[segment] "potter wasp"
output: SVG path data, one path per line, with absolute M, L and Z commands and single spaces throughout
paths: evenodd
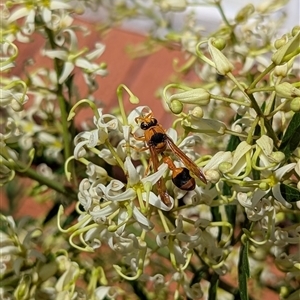
M 179 149 L 170 137 L 166 133 L 165 129 L 158 122 L 156 118 L 154 118 L 152 112 L 145 115 L 134 118 L 136 122 L 144 132 L 144 136 L 138 137 L 134 136 L 137 140 L 141 140 L 146 143 L 147 147 L 143 148 L 144 150 L 149 149 L 154 171 L 155 173 L 159 166 L 159 161 L 158 154 L 164 155 L 164 152 L 168 149 L 178 157 L 185 166 L 185 168 L 176 168 L 170 158 L 166 158 L 162 159 L 168 164 L 169 168 L 173 171 L 172 178 L 173 183 L 178 187 L 185 190 L 192 190 L 195 186 L 195 179 L 191 177 L 190 172 L 200 179 L 203 183 L 208 183 L 203 173 L 200 169 L 183 151 Z M 160 179 L 157 185 L 158 191 L 164 204 L 170 207 L 171 203 L 170 198 L 166 191 L 164 183 L 162 179 Z

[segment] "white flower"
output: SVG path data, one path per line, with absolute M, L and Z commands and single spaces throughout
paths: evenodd
M 58 81 L 61 84 L 67 79 L 76 66 L 82 69 L 84 73 L 103 76 L 107 74 L 106 69 L 104 65 L 97 65 L 91 61 L 98 57 L 104 52 L 105 46 L 99 43 L 96 44 L 96 50 L 93 51 L 83 56 L 87 49 L 79 50 L 77 38 L 75 32 L 70 29 L 66 29 L 62 31 L 69 35 L 70 43 L 68 50 L 44 50 L 43 54 L 53 59 L 57 58 L 64 61 L 63 69 Z
M 259 169 L 276 169 L 285 157 L 283 153 L 278 151 L 279 152 L 273 152 L 274 146 L 273 140 L 269 137 L 266 135 L 262 135 L 256 142 L 256 147 L 257 149 L 254 155 L 255 156 L 257 152 L 258 157 L 259 156 L 261 168 Z
M 261 199 L 270 192 L 272 192 L 272 194 L 275 200 L 279 202 L 284 206 L 288 208 L 292 208 L 292 205 L 285 200 L 281 193 L 280 188 L 281 182 L 284 175 L 294 169 L 296 165 L 296 163 L 291 163 L 289 164 L 284 166 L 274 171 L 270 171 L 266 170 L 261 173 L 263 177 L 264 178 L 268 180 L 266 181 L 270 188 L 266 190 L 256 189 L 253 194 L 252 198 L 252 202 L 255 207 L 258 203 L 260 199 Z
M 227 176 L 234 178 L 243 178 L 247 176 L 250 172 L 251 170 L 251 164 L 250 159 L 252 151 L 252 147 L 246 141 L 242 141 L 237 147 L 233 154 L 232 158 L 230 159 L 226 162 L 222 162 L 219 166 L 220 170 Z M 244 170 L 244 172 L 241 176 L 241 174 Z
M 50 157 L 55 159 L 56 160 L 61 160 L 62 158 L 61 151 L 63 148 L 63 144 L 62 137 L 57 137 L 46 132 L 40 132 L 36 135 L 39 140 L 41 144 L 45 145 L 45 149 L 46 148 L 44 152 L 47 157 Z
M 111 292 L 113 289 L 116 293 L 116 291 L 117 290 L 110 286 L 101 286 L 97 288 L 96 288 L 94 292 L 94 294 L 96 298 L 96 300 L 102 300 L 107 298 L 114 299 L 117 294 L 118 293 L 111 294 Z
M 121 182 L 117 180 L 111 180 L 107 187 L 98 181 L 97 184 L 92 184 L 86 179 L 81 182 L 78 196 L 81 203 L 93 218 L 95 222 L 104 222 L 109 216 L 116 215 L 115 221 L 109 226 L 112 231 L 117 230 L 118 234 L 122 233 L 128 221 L 134 218 L 142 228 L 149 230 L 153 227 L 153 225 L 148 218 L 141 211 L 142 208 L 138 208 L 135 204 L 135 200 L 141 195 L 142 199 L 137 199 L 149 203 L 152 205 L 164 210 L 170 210 L 171 208 L 166 206 L 160 199 L 159 196 L 156 195 L 148 188 L 153 186 L 161 177 L 168 167 L 164 163 L 155 174 L 142 178 L 140 176 L 128 156 L 125 162 L 125 166 L 128 176 L 128 183 L 127 187 Z
M 114 132 L 113 137 L 116 138 L 122 129 L 120 121 L 115 116 L 108 114 L 102 114 L 102 109 L 98 109 L 99 118 L 95 117 L 94 116 L 93 121 L 96 127 L 96 129 L 91 130 L 82 132 L 77 135 L 74 140 L 75 147 L 74 150 L 74 155 L 76 159 L 78 159 L 86 155 L 85 147 L 92 149 L 99 145 L 104 144 L 109 137 L 109 132 Z M 117 165 L 116 160 L 113 155 L 109 149 L 104 148 L 101 150 L 97 150 L 96 153 L 107 162 L 112 165 Z
M 204 173 L 208 181 L 211 182 L 215 183 L 219 180 L 216 179 L 220 178 L 219 165 L 224 162 L 231 163 L 232 161 L 232 155 L 230 151 L 219 151 L 212 157 L 202 170 L 203 170 Z
M 247 213 L 247 218 L 251 221 L 258 221 L 262 219 L 267 216 L 270 211 L 273 211 L 274 208 L 271 203 L 269 199 L 265 198 L 261 198 L 255 206 L 252 197 L 248 197 L 246 193 L 244 193 L 240 192 L 239 194 L 238 192 L 237 198 L 239 202 L 245 209 L 246 215 Z
M 16 9 L 12 12 L 10 16 L 7 20 L 8 24 L 14 22 L 25 17 L 25 21 L 23 26 L 23 29 L 26 34 L 30 34 L 34 32 L 35 28 L 35 20 L 36 16 L 41 16 L 42 20 L 45 22 L 46 26 L 51 25 L 52 15 L 53 11 L 66 10 L 71 10 L 72 6 L 62 1 L 53 0 L 47 1 L 37 1 L 36 3 L 32 3 L 30 0 L 26 0 L 24 5 L 18 5 Z

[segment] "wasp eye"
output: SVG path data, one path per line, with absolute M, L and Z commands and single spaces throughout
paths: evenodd
M 158 124 L 158 123 L 157 119 L 153 118 L 151 120 L 151 124 L 154 126 Z
M 140 128 L 144 130 L 146 130 L 148 128 L 148 124 L 144 122 L 143 121 L 140 125 Z

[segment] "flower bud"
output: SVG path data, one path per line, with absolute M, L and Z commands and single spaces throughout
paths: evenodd
M 232 165 L 231 163 L 227 162 L 223 162 L 219 164 L 219 169 L 222 173 L 226 173 L 227 171 L 231 169 Z
M 215 47 L 219 50 L 221 51 L 222 50 L 225 48 L 226 44 L 225 40 L 222 38 L 216 38 L 212 43 L 214 47 Z
M 215 170 L 208 170 L 205 174 L 206 178 L 208 182 L 216 183 L 220 180 L 220 176 L 219 172 L 218 172 Z
M 288 65 L 286 62 L 285 64 L 276 66 L 274 70 L 274 75 L 278 77 L 286 77 L 287 75 L 288 69 Z
M 275 40 L 274 45 L 275 48 L 278 49 L 285 45 L 287 41 L 285 37 L 284 36 L 279 39 Z
M 270 188 L 268 184 L 265 182 L 261 182 L 259 185 L 259 189 L 260 189 L 264 191 L 268 190 Z
M 195 107 L 192 111 L 191 113 L 193 117 L 194 116 L 195 118 L 199 118 L 199 119 L 203 118 L 203 110 L 202 108 L 198 106 L 199 107 Z
M 278 96 L 290 99 L 294 97 L 299 97 L 300 95 L 300 90 L 295 87 L 291 84 L 287 82 L 285 82 L 275 86 L 275 90 Z
M 168 105 L 170 110 L 175 114 L 180 114 L 182 112 L 183 108 L 183 103 L 176 99 L 172 101 L 170 101 Z
M 272 152 L 271 157 L 274 161 L 278 163 L 282 162 L 285 158 L 285 154 L 283 152 L 279 151 L 274 151 L 276 152 Z
M 215 38 L 210 38 L 208 41 L 209 51 L 212 59 L 215 64 L 215 67 L 219 74 L 224 75 L 230 72 L 234 69 L 234 66 L 232 64 L 218 48 L 214 46 L 214 44 Z
M 210 93 L 204 89 L 202 88 L 195 88 L 197 89 L 193 89 L 186 91 L 174 94 L 169 98 L 170 102 L 174 101 L 175 100 L 179 100 L 179 101 L 184 103 L 202 105 L 206 105 L 209 103 L 210 99 Z
M 297 97 L 293 99 L 290 104 L 291 110 L 295 112 L 299 112 L 300 110 L 300 97 Z
M 272 56 L 271 60 L 277 65 L 283 64 L 284 63 L 290 60 L 291 58 L 299 53 L 300 35 L 300 31 L 298 31 L 297 34 L 284 45 L 277 50 Z
M 196 118 L 195 116 L 191 115 L 192 116 L 188 119 L 184 119 L 183 126 L 193 130 L 199 133 L 205 133 L 211 136 L 218 135 L 224 135 L 226 130 L 226 128 L 225 124 L 221 122 L 216 120 L 200 118 Z

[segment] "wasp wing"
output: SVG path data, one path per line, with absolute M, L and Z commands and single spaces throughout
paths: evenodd
M 162 201 L 166 206 L 170 207 L 172 204 L 169 194 L 167 193 L 165 184 L 162 178 L 160 178 L 157 182 L 157 189 Z M 154 172 L 157 172 L 159 166 L 159 162 L 157 153 L 154 146 L 149 146 L 149 149 Z
M 203 182 L 207 185 L 207 181 L 203 173 L 200 169 L 184 152 L 174 143 L 170 137 L 166 135 L 166 142 L 169 148 L 183 163 L 187 169 L 188 169 Z

